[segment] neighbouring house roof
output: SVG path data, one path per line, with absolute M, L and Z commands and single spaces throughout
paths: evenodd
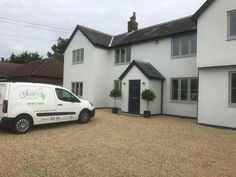
M 114 36 L 94 30 L 84 26 L 78 25 L 77 26 L 72 34 L 69 39 L 67 45 L 65 49 L 66 51 L 66 49 L 78 30 L 80 30 L 94 46 L 108 48 L 116 47 L 124 45 L 129 45 L 129 44 L 141 42 L 150 40 L 154 40 L 168 36 L 186 32 L 194 31 L 197 28 L 196 23 L 192 18 L 192 16 L 188 16 L 188 17 L 183 18 L 156 25 L 140 29 L 137 30 L 129 33 L 126 33 Z
M 8 63 L 1 62 L 0 65 L 0 78 L 3 79 L 7 78 L 11 76 L 12 76 L 13 72 L 20 67 L 24 66 L 22 64 Z
M 165 80 L 165 78 L 153 65 L 148 62 L 141 61 L 137 60 L 133 60 L 132 62 L 122 74 L 119 78 L 121 80 L 127 75 L 134 65 L 135 66 L 149 79 L 152 80 Z
M 198 10 L 193 16 L 193 19 L 196 20 L 197 20 L 204 11 L 211 5 L 214 0 L 207 0 Z
M 63 64 L 61 61 L 51 58 L 47 58 L 49 59 L 44 59 L 30 62 L 25 64 L 21 67 L 15 70 L 14 74 L 11 76 L 16 77 L 31 77 L 29 76 L 42 77 L 59 78 L 63 78 Z

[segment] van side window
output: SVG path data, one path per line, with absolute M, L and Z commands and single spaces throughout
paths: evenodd
M 63 100 L 61 101 L 72 102 L 80 102 L 76 97 L 69 92 L 67 91 L 62 89 L 56 88 L 56 92 L 58 99 Z

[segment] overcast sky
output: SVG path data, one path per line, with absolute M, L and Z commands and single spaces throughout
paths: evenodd
M 12 52 L 18 54 L 25 50 L 32 52 L 37 51 L 46 58 L 46 53 L 51 50 L 51 46 L 55 43 L 58 37 L 68 38 L 77 24 L 79 24 L 113 35 L 126 32 L 127 30 L 127 23 L 134 10 L 137 14 L 137 21 L 139 24 L 139 28 L 145 27 L 191 15 L 206 1 L 204 0 L 0 0 L 0 57 L 8 58 Z M 42 26 L 30 24 L 33 23 L 44 25 Z M 51 26 L 57 28 L 49 28 L 45 26 Z M 24 22 L 31 22 L 29 23 L 22 23 Z

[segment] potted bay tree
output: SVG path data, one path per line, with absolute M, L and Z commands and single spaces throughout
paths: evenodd
M 114 98 L 114 107 L 112 109 L 112 113 L 118 113 L 118 107 L 116 107 L 116 99 L 119 97 L 121 97 L 121 91 L 118 89 L 114 89 L 110 91 L 110 95 L 109 96 L 113 98 Z
M 142 99 L 145 100 L 146 100 L 147 104 L 147 110 L 144 111 L 144 117 L 146 118 L 150 118 L 151 114 L 151 111 L 149 109 L 149 102 L 154 100 L 156 97 L 155 93 L 150 89 L 145 89 L 142 93 Z

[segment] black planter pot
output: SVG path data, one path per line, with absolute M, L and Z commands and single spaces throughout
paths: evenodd
M 116 107 L 112 108 L 112 113 L 113 113 L 117 114 L 118 113 L 118 109 L 119 108 Z
M 144 111 L 144 118 L 150 118 L 151 115 L 151 111 Z

